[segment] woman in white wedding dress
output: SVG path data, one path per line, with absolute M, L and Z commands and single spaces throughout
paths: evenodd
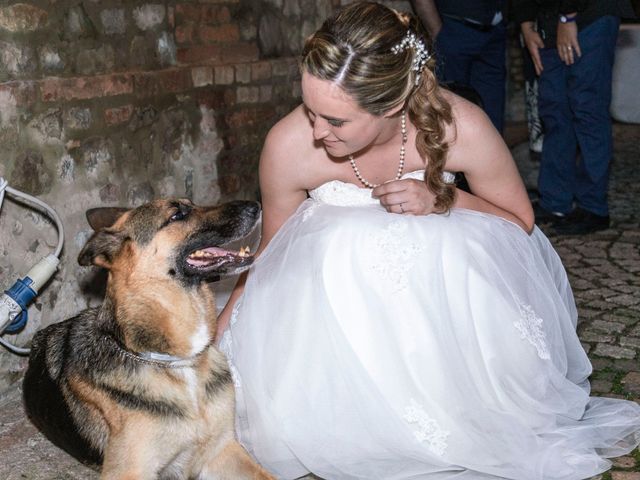
M 611 467 L 607 458 L 630 452 L 640 441 L 640 406 L 630 401 L 589 397 L 590 364 L 575 333 L 577 313 L 565 271 L 547 239 L 533 224 L 531 205 L 508 149 L 480 109 L 436 85 L 432 60 L 414 18 L 375 3 L 354 3 L 329 20 L 305 44 L 302 61 L 303 104 L 275 125 L 266 139 L 260 166 L 263 213 L 262 238 L 254 268 L 236 287 L 219 321 L 220 348 L 227 354 L 237 390 L 237 431 L 240 441 L 256 459 L 281 479 L 294 479 L 310 472 L 325 479 L 458 479 L 571 480 L 589 478 Z M 454 189 L 448 171 L 464 171 L 474 195 Z

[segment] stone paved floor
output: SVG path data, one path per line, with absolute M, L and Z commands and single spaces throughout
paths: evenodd
M 591 378 L 593 395 L 630 399 L 640 403 L 640 170 L 638 166 L 640 159 L 640 125 L 626 125 L 616 124 L 614 128 L 615 142 L 609 194 L 612 223 L 611 229 L 580 237 L 558 237 L 546 232 L 563 261 L 568 272 L 579 312 L 579 337 L 593 364 L 594 372 Z M 596 478 L 603 480 L 640 480 L 640 450 L 636 450 L 633 454 L 616 459 L 612 470 Z M 526 145 L 519 145 L 512 150 L 528 187 L 536 187 L 537 164 L 529 158 Z
M 615 125 L 615 160 L 612 166 L 611 191 L 610 197 L 612 221 L 611 229 L 587 236 L 561 238 L 549 235 L 569 273 L 580 313 L 579 335 L 594 365 L 592 387 L 594 394 L 640 401 L 640 168 L 640 125 Z M 0 399 L 0 479 L 13 480 L 93 480 L 98 478 L 96 473 L 87 469 L 48 443 L 28 422 L 23 415 L 18 391 Z M 631 455 L 616 459 L 612 471 L 596 478 L 602 480 L 640 480 L 640 451 Z M 528 186 L 535 186 L 537 164 L 529 158 L 527 145 L 522 144 L 514 147 L 513 152 Z

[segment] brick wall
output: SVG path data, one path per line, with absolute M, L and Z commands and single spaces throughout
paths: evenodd
M 16 337 L 5 336 L 16 344 L 26 345 L 36 330 L 100 301 L 100 273 L 77 265 L 76 256 L 90 232 L 83 215 L 87 208 L 102 205 L 138 205 L 155 197 L 172 195 L 192 197 L 198 203 L 208 204 L 235 198 L 257 198 L 257 161 L 264 136 L 273 123 L 299 102 L 299 76 L 296 55 L 305 36 L 314 31 L 338 3 L 332 0 L 184 0 L 180 1 L 104 0 L 27 0 L 0 2 L 0 173 L 11 186 L 44 199 L 58 211 L 65 225 L 66 240 L 59 271 L 30 308 L 27 328 Z M 46 218 L 5 199 L 0 216 L 0 289 L 6 289 L 55 246 L 55 230 Z M 0 346 L 0 393 L 17 381 L 24 366 L 24 359 L 6 353 Z

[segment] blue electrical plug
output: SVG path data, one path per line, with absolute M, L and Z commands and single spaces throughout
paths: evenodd
M 9 333 L 14 334 L 21 330 L 26 324 L 28 319 L 27 310 L 28 305 L 34 298 L 42 287 L 55 272 L 59 263 L 59 259 L 54 255 L 48 255 L 42 259 L 32 267 L 23 279 L 18 279 L 10 289 L 5 291 L 5 295 L 0 295 L 0 306 L 8 307 L 9 316 L 6 320 L 11 319 L 12 312 L 16 315 L 8 326 L 2 331 L 2 327 L 4 319 L 0 317 L 0 334 L 5 333 Z
M 14 334 L 23 329 L 26 324 L 28 319 L 27 306 L 33 300 L 37 294 L 37 292 L 31 288 L 33 281 L 30 277 L 26 277 L 23 279 L 18 279 L 12 287 L 5 291 L 6 296 L 7 295 L 20 306 L 21 311 L 5 329 L 3 333 Z

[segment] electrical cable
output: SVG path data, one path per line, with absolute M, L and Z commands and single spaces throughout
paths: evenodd
M 5 192 L 31 207 L 37 207 L 47 213 L 54 222 L 58 232 L 58 241 L 54 253 L 45 257 L 32 268 L 24 279 L 17 280 L 15 284 L 0 297 L 0 336 L 4 333 L 15 333 L 24 327 L 27 321 L 27 304 L 36 296 L 38 291 L 56 271 L 64 242 L 64 231 L 62 222 L 56 211 L 44 202 L 30 195 L 10 187 L 5 179 L 0 176 L 0 210 L 5 196 Z M 22 355 L 29 355 L 30 349 L 17 347 L 0 337 L 0 343 L 15 354 Z
M 10 351 L 18 355 L 29 355 L 30 351 L 30 349 L 28 348 L 24 348 L 18 347 L 12 344 L 0 337 L 0 344 L 2 345 Z
M 3 177 L 0 177 L 0 209 L 1 209 L 4 196 L 5 188 L 7 187 L 8 183 Z
M 26 200 L 26 204 L 32 204 L 31 206 L 37 206 L 46 211 L 54 221 L 59 234 L 59 239 L 54 253 L 55 257 L 59 257 L 63 247 L 64 237 L 64 231 L 62 222 L 57 212 L 44 202 L 30 195 L 8 186 L 8 182 L 4 178 L 0 177 L 0 208 L 2 204 L 2 199 L 5 191 L 13 196 Z

